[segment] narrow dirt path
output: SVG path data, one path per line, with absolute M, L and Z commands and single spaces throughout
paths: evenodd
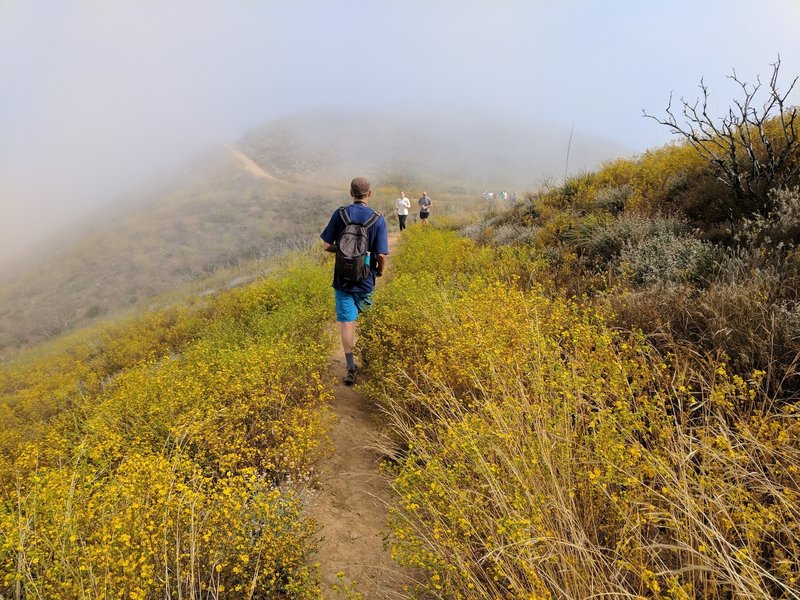
M 266 171 L 249 157 L 229 144 L 225 146 L 244 167 L 245 169 L 256 177 L 268 179 L 284 183 L 289 183 L 284 180 L 278 178 Z
M 379 472 L 380 451 L 380 435 L 375 416 L 357 388 L 345 386 L 340 380 L 345 368 L 341 349 L 338 345 L 331 359 L 331 375 L 336 378 L 332 411 L 336 421 L 330 434 L 335 451 L 318 465 L 318 487 L 310 507 L 311 513 L 320 525 L 322 540 L 315 561 L 320 563 L 324 599 L 354 598 L 353 592 L 359 592 L 365 600 L 397 599 L 410 597 L 403 587 L 413 587 L 413 573 L 400 568 L 391 558 L 383 543 L 386 527 L 386 507 L 392 493 L 386 477 Z M 390 257 L 399 236 L 396 232 L 389 235 Z

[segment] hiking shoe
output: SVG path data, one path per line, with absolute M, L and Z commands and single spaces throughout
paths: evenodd
M 358 370 L 355 366 L 347 369 L 347 373 L 344 378 L 343 381 L 345 385 L 352 386 L 356 381 Z

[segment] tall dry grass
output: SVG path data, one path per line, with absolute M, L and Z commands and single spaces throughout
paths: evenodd
M 645 338 L 615 329 L 600 304 L 549 296 L 520 282 L 512 262 L 491 272 L 493 248 L 468 251 L 469 241 L 434 231 L 410 234 L 395 264 L 398 271 L 365 320 L 362 341 L 371 368 L 382 375 L 366 387 L 391 422 L 398 501 L 392 514 L 393 552 L 398 561 L 427 571 L 426 590 L 444 598 L 509 598 L 797 598 L 800 569 L 800 432 L 796 404 L 771 402 L 764 371 L 738 373 L 722 361 L 696 351 L 662 355 Z M 509 256 L 500 248 L 494 259 Z

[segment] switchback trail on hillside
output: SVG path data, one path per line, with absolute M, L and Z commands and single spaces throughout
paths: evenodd
M 232 146 L 226 145 L 227 148 L 242 165 L 250 173 L 257 177 L 285 183 L 289 183 L 284 180 L 277 177 L 271 174 L 266 171 L 249 157 Z
M 331 440 L 335 450 L 317 464 L 318 474 L 317 487 L 309 510 L 320 526 L 321 545 L 314 561 L 320 564 L 323 598 L 332 599 L 356 597 L 336 590 L 336 586 L 360 593 L 365 600 L 384 600 L 410 597 L 403 587 L 413 588 L 413 573 L 398 566 L 391 558 L 383 543 L 387 521 L 387 506 L 393 492 L 385 475 L 379 472 L 381 434 L 377 425 L 378 416 L 356 388 L 345 386 L 341 380 L 345 367 L 341 347 L 338 343 L 331 359 L 331 376 L 337 378 L 333 390 L 335 399 L 331 408 L 335 422 L 331 430 Z M 399 233 L 389 235 L 390 255 L 396 244 Z

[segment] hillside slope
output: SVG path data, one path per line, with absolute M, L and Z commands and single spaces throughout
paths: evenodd
M 425 571 L 424 588 L 435 598 L 571 599 L 597 597 L 670 599 L 797 598 L 800 575 L 800 433 L 797 396 L 781 400 L 767 384 L 771 373 L 735 369 L 732 363 L 698 352 L 699 346 L 675 346 L 663 354 L 642 334 L 614 324 L 615 314 L 601 295 L 570 295 L 558 285 L 558 264 L 532 245 L 482 246 L 453 232 L 420 227 L 409 231 L 393 261 L 393 280 L 376 292 L 375 303 L 360 322 L 360 349 L 374 376 L 360 389 L 381 411 L 394 442 L 394 503 L 390 506 L 391 552 L 400 564 Z
M 257 258 L 264 258 L 308 240 L 333 206 L 341 202 L 341 194 L 318 187 L 312 188 L 278 181 L 246 168 L 240 155 L 228 149 L 220 149 L 160 195 L 141 198 L 138 203 L 105 213 L 75 232 L 72 237 L 50 248 L 46 256 L 31 268 L 21 270 L 6 280 L 0 289 L 0 353 L 33 343 L 120 309 L 133 306 L 218 269 Z
M 302 492 L 316 459 L 324 449 L 326 406 L 331 399 L 325 376 L 332 339 L 327 330 L 332 319 L 329 256 L 314 252 L 295 256 L 285 266 L 247 286 L 200 298 L 190 295 L 164 310 L 147 312 L 111 325 L 90 327 L 52 343 L 44 344 L 0 366 L 0 598 L 53 598 L 122 597 L 144 599 L 175 597 L 243 598 L 297 598 L 319 598 L 316 573 L 307 561 L 316 544 L 314 526 L 303 510 Z
M 39 253 L 42 258 L 4 278 L 0 290 L 0 356 L 128 307 L 132 307 L 222 267 L 272 255 L 295 243 L 315 237 L 333 207 L 347 200 L 347 183 L 356 174 L 368 175 L 376 185 L 375 206 L 388 213 L 398 190 L 404 187 L 412 198 L 424 189 L 432 191 L 440 215 L 447 202 L 457 202 L 453 214 L 475 206 L 483 189 L 526 191 L 554 173 L 563 173 L 569 133 L 555 128 L 466 112 L 446 114 L 411 115 L 362 112 L 323 112 L 298 115 L 274 121 L 250 132 L 232 146 L 221 147 L 194 160 L 157 190 L 132 195 L 118 208 L 110 209 Z M 581 169 L 626 151 L 618 144 L 576 132 L 570 151 L 570 168 Z

